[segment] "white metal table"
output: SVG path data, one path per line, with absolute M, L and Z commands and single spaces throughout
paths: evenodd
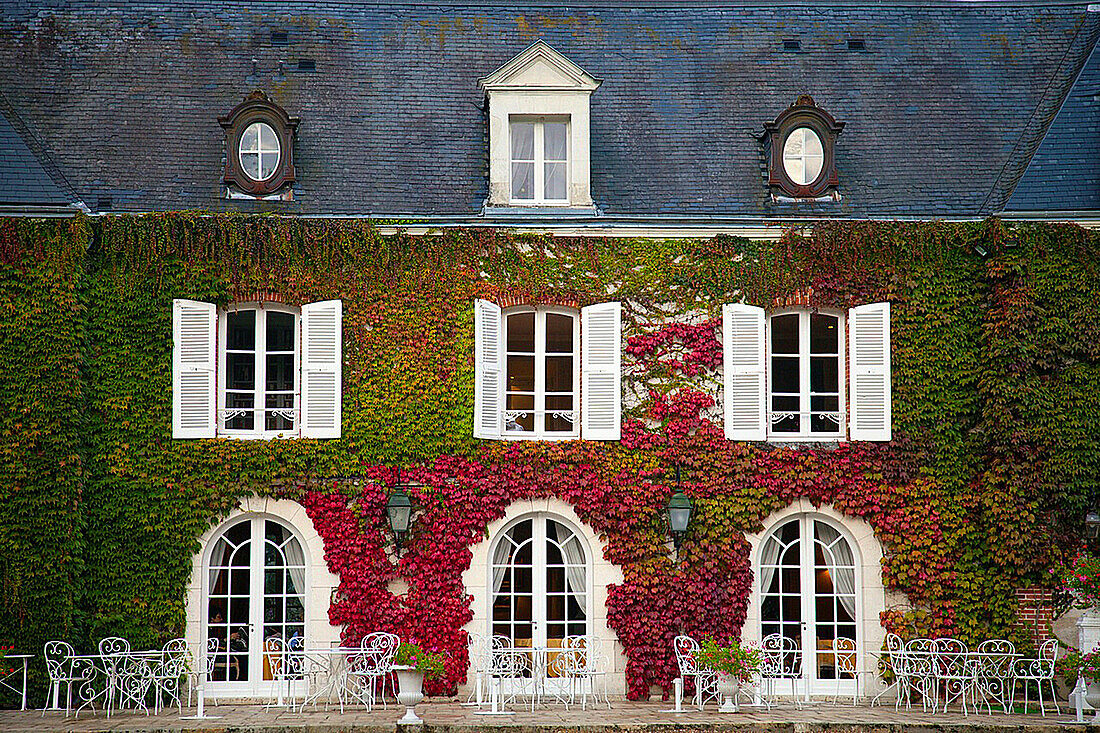
M 10 672 L 4 672 L 0 673 L 0 685 L 9 690 L 19 695 L 21 699 L 21 705 L 20 710 L 27 710 L 27 677 L 29 660 L 36 655 L 30 654 L 6 654 L 3 659 L 14 660 L 22 660 L 21 669 L 21 687 L 14 686 L 12 678 L 16 676 L 20 671 L 20 667 L 13 667 Z

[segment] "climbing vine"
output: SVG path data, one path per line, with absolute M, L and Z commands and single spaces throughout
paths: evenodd
M 82 646 L 110 632 L 150 645 L 179 634 L 198 537 L 250 493 L 290 498 L 302 504 L 324 542 L 326 563 L 341 581 L 328 614 L 349 642 L 372 630 L 392 630 L 447 654 L 446 674 L 432 692 L 449 693 L 465 680 L 471 600 L 461 578 L 486 530 L 516 500 L 553 496 L 567 502 L 604 542 L 604 558 L 620 568 L 624 580 L 607 590 L 607 620 L 626 652 L 628 692 L 637 699 L 668 688 L 675 672 L 670 639 L 681 631 L 728 640 L 742 631 L 752 579 L 746 534 L 760 532 L 768 516 L 799 498 L 868 522 L 884 548 L 883 581 L 908 602 L 884 613 L 882 624 L 902 633 L 1013 634 L 1016 587 L 1051 582 L 1045 570 L 1074 549 L 1080 517 L 1100 478 L 1100 248 L 1094 236 L 1074 227 L 1043 225 L 833 223 L 776 241 L 567 239 L 470 229 L 427 236 L 381 235 L 370 222 L 176 214 L 0 224 L 0 571 L 0 637 L 35 652 L 47 637 L 67 637 Z M 721 425 L 720 307 L 737 299 L 767 308 L 785 304 L 798 293 L 816 307 L 840 308 L 882 300 L 891 301 L 894 440 L 888 444 L 778 446 L 726 441 Z M 339 440 L 171 440 L 171 300 L 180 297 L 227 303 L 259 295 L 295 305 L 334 297 L 344 301 L 343 437 Z M 473 300 L 480 297 L 586 304 L 613 298 L 624 302 L 624 419 L 621 442 L 499 443 L 473 440 Z M 416 483 L 414 533 L 399 557 L 389 538 L 383 507 L 398 472 Z M 691 529 L 675 559 L 662 522 L 675 464 L 682 467 L 682 489 L 697 502 Z

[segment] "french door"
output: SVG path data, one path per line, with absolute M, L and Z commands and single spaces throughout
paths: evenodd
M 761 638 L 778 633 L 792 641 L 796 651 L 788 668 L 798 675 L 794 689 L 797 694 L 842 694 L 854 692 L 856 681 L 851 673 L 837 670 L 834 642 L 840 638 L 850 639 L 857 647 L 857 660 L 863 658 L 860 633 L 861 609 L 855 558 L 851 544 L 832 522 L 813 515 L 802 515 L 782 523 L 767 536 L 761 547 L 758 570 L 760 580 Z M 778 684 L 775 689 L 781 694 L 791 688 Z
M 274 690 L 272 663 L 277 663 L 276 638 L 288 644 L 304 637 L 306 566 L 302 545 L 287 526 L 271 518 L 250 517 L 236 520 L 227 525 L 215 542 L 208 561 L 206 615 L 203 640 L 216 639 L 217 647 L 208 686 L 211 695 L 219 697 L 269 696 Z M 291 683 L 302 688 L 304 683 Z
M 531 668 L 524 676 L 540 675 L 540 683 L 552 686 L 557 682 L 553 672 L 546 669 L 567 636 L 588 635 L 590 614 L 588 586 L 590 567 L 585 549 L 579 537 L 565 524 L 549 516 L 540 514 L 526 517 L 514 523 L 499 535 L 492 554 L 489 581 L 491 585 L 491 634 L 506 637 L 514 647 L 531 647 L 547 650 L 541 664 L 536 663 L 535 653 L 531 655 Z

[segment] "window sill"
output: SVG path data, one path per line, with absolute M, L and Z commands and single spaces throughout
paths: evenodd
M 580 440 L 580 433 L 574 433 L 558 435 L 544 435 L 508 433 L 502 433 L 502 440 L 519 441 L 548 442 L 557 442 L 573 440 Z
M 216 437 L 220 439 L 239 440 L 277 440 L 296 439 L 300 437 L 299 431 L 295 431 L 286 433 L 249 433 L 243 432 L 239 433 L 225 430 L 217 431 Z
M 593 218 L 602 215 L 595 205 L 579 206 L 563 203 L 559 204 L 490 205 L 486 204 L 483 208 L 481 214 L 484 218 L 506 220 L 513 219 L 521 221 L 535 217 L 568 219 L 580 217 Z

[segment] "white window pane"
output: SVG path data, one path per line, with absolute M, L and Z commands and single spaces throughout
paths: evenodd
M 809 157 L 813 156 L 819 158 L 823 156 L 823 148 L 820 138 L 813 132 L 807 128 L 803 128 L 805 154 Z
M 260 175 L 261 179 L 265 179 L 269 177 L 273 174 L 278 163 L 279 157 L 278 152 L 265 152 L 260 154 L 261 158 L 261 166 Z
M 255 123 L 248 126 L 242 135 L 240 147 L 242 151 L 252 151 L 257 150 L 259 130 L 259 125 Z
M 545 160 L 550 161 L 565 161 L 567 145 L 566 136 L 567 125 L 563 122 L 554 122 L 552 123 L 546 123 L 544 127 L 544 152 Z
M 545 198 L 549 200 L 562 200 L 566 199 L 566 163 L 545 163 Z
M 799 158 L 785 160 L 785 169 L 788 176 L 793 182 L 803 186 L 806 182 L 804 179 L 804 168 L 803 161 Z
M 520 162 L 512 164 L 512 198 L 522 200 L 534 200 L 534 162 Z
M 260 141 L 262 150 L 269 151 L 278 151 L 278 142 L 274 131 L 269 125 L 263 124 L 259 124 L 260 134 Z
M 255 180 L 261 180 L 259 173 L 259 154 L 254 152 L 242 152 L 241 158 L 242 168 L 247 176 Z
M 811 156 L 807 155 L 805 159 L 804 168 L 803 172 L 806 184 L 813 182 L 817 179 L 821 172 L 823 164 L 823 158 L 820 156 Z
M 511 136 L 512 160 L 534 161 L 534 129 L 535 127 L 533 123 L 520 123 L 519 122 L 511 124 Z

